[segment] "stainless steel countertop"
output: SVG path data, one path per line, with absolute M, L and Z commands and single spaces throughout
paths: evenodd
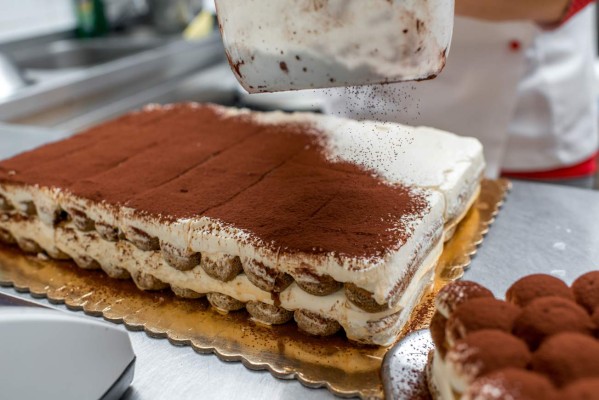
M 514 280 L 524 275 L 537 272 L 553 273 L 569 282 L 584 272 L 599 267 L 599 192 L 538 184 L 515 182 L 514 187 L 496 221 L 466 274 L 465 278 L 477 281 L 493 289 L 500 297 Z M 200 355 L 188 347 L 175 347 L 166 340 L 150 338 L 141 332 L 129 332 L 138 358 L 134 382 L 125 399 L 157 399 L 166 398 L 189 399 L 216 399 L 233 397 L 237 399 L 285 399 L 289 398 L 322 399 L 335 397 L 324 389 L 311 389 L 303 387 L 299 382 L 278 380 L 266 372 L 249 371 L 240 363 L 221 362 L 215 355 Z M 14 295 L 15 291 L 9 288 L 0 288 L 0 290 Z M 18 294 L 25 298 L 32 299 L 26 294 Z M 46 304 L 45 300 L 34 300 Z
M 593 269 L 599 269 L 599 192 L 595 191 L 536 183 L 514 182 L 514 189 L 508 196 L 505 205 L 465 275 L 465 279 L 476 281 L 491 288 L 497 296 L 502 297 L 513 281 L 525 275 L 536 273 L 547 273 L 552 274 L 570 283 L 580 275 Z

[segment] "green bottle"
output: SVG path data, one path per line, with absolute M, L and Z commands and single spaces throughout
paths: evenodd
M 103 1 L 101 0 L 75 0 L 75 4 L 78 24 L 77 25 L 76 36 L 82 38 L 88 38 L 102 36 L 108 32 L 108 23 L 106 17 Z

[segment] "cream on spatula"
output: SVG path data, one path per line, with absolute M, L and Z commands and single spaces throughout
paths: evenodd
M 216 0 L 219 23 L 231 67 L 242 86 L 250 93 L 346 86 L 428 79 L 435 77 L 444 67 L 452 36 L 454 17 L 454 0 Z

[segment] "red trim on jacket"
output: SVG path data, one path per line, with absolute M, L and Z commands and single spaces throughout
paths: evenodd
M 566 22 L 575 15 L 581 11 L 586 7 L 595 1 L 596 0 L 571 0 L 567 11 L 564 17 L 561 22 L 562 24 Z
M 597 153 L 590 158 L 578 164 L 566 167 L 551 170 L 530 172 L 502 171 L 502 176 L 510 178 L 520 179 L 541 180 L 548 180 L 571 179 L 587 177 L 596 173 L 597 171 Z

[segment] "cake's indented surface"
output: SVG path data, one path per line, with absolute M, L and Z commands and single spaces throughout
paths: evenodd
M 196 298 L 206 295 L 213 306 L 225 312 L 246 308 L 255 319 L 275 325 L 295 318 L 302 329 L 317 335 L 332 334 L 343 328 L 351 340 L 384 345 L 393 341 L 429 282 L 449 228 L 463 216 L 477 195 L 483 163 L 479 142 L 436 131 L 415 132 L 400 126 L 356 125 L 341 119 L 307 114 L 255 113 L 209 105 L 188 104 L 171 106 L 151 106 L 57 143 L 51 144 L 0 163 L 0 240 L 17 243 L 26 252 L 45 252 L 54 258 L 72 258 L 81 268 L 100 268 L 116 279 L 132 278 L 142 290 L 172 289 L 179 297 Z M 376 145 L 370 148 L 360 140 L 349 142 L 341 136 L 355 134 L 357 128 Z M 397 156 L 384 160 L 384 135 Z M 435 144 L 427 157 L 425 148 L 414 143 Z M 427 159 L 435 160 L 432 171 Z M 454 156 L 445 154 L 454 147 Z
M 513 284 L 507 292 L 507 302 L 479 296 L 486 291 L 478 284 L 466 281 L 450 284 L 441 291 L 437 299 L 437 311 L 431 325 L 431 332 L 436 348 L 428 368 L 429 385 L 434 399 L 511 399 L 515 400 L 595 398 L 586 396 L 596 387 L 599 379 L 599 347 L 597 319 L 591 316 L 599 312 L 599 308 L 593 301 L 596 289 L 594 282 L 599 282 L 599 270 L 582 276 L 570 287 L 555 277 L 540 274 L 527 276 Z M 504 306 L 489 307 L 490 301 Z M 456 338 L 456 331 L 462 336 Z

